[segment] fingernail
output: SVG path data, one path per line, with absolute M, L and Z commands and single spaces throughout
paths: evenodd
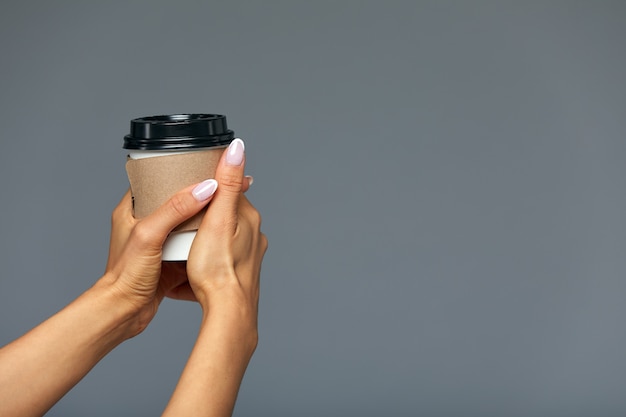
M 227 152 L 225 160 L 228 165 L 232 165 L 237 166 L 242 164 L 244 157 L 244 152 L 245 148 L 244 143 L 240 138 L 235 138 L 231 143 L 226 151 Z
M 201 202 L 205 201 L 211 197 L 215 192 L 217 188 L 218 184 L 215 179 L 208 179 L 199 184 L 192 190 L 192 194 L 197 201 Z
M 250 186 L 252 185 L 254 181 L 254 177 L 250 175 L 247 175 L 246 177 L 248 180 L 248 185 Z

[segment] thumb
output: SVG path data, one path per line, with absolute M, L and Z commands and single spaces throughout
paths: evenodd
M 203 223 L 209 223 L 218 224 L 224 227 L 232 228 L 231 232 L 234 233 L 237 222 L 239 201 L 243 192 L 249 185 L 249 180 L 244 180 L 245 156 L 245 147 L 244 142 L 240 139 L 236 138 L 231 143 L 222 156 L 217 167 L 215 177 L 219 184 L 219 190 L 216 194 L 206 215 L 205 215 Z
M 141 229 L 142 240 L 146 243 L 156 246 L 161 247 L 169 234 L 175 227 L 196 214 L 210 201 L 217 188 L 217 181 L 214 179 L 208 179 L 198 184 L 187 187 L 181 190 L 174 195 L 165 203 L 152 213 L 143 219 L 137 224 L 136 229 Z

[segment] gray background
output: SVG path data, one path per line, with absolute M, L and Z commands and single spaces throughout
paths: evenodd
M 231 127 L 247 142 L 248 171 L 257 179 L 249 195 L 261 212 L 270 244 L 262 273 L 261 342 L 242 385 L 236 416 L 605 416 L 626 414 L 626 278 L 625 168 L 626 146 L 626 4 L 622 2 L 253 2 L 2 2 L 0 13 L 0 231 L 0 344 L 8 343 L 71 301 L 101 276 L 106 258 L 110 213 L 127 187 L 121 143 L 131 117 L 178 112 L 219 112 L 227 115 Z M 158 415 L 166 403 L 194 341 L 200 317 L 197 305 L 167 300 L 147 332 L 117 348 L 48 414 L 52 416 Z

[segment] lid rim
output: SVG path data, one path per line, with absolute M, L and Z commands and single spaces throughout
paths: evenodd
M 124 136 L 124 149 L 147 150 L 182 149 L 190 149 L 206 147 L 213 147 L 227 145 L 234 139 L 234 132 L 227 127 L 226 116 L 217 114 L 200 113 L 177 114 L 141 117 L 131 120 L 130 133 Z

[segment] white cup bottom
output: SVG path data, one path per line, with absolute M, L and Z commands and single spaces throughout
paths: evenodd
M 174 232 L 169 235 L 163 246 L 162 260 L 166 261 L 187 261 L 190 249 L 196 234 L 196 231 L 183 231 L 181 232 Z

